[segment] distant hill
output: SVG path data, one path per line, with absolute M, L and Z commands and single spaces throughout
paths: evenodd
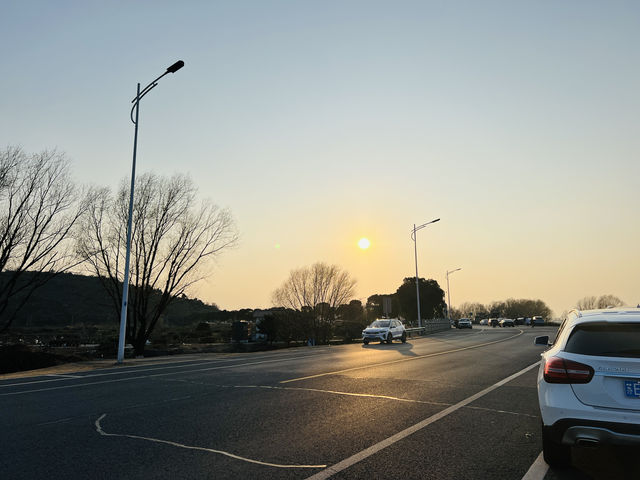
M 36 291 L 20 311 L 11 327 L 48 327 L 74 325 L 117 325 L 119 321 L 119 312 L 97 277 L 67 273 L 57 275 Z M 204 304 L 201 300 L 184 297 L 174 300 L 163 316 L 163 320 L 166 325 L 186 325 L 202 321 L 212 321 L 220 311 L 217 306 Z M 1 272 L 0 282 L 4 282 L 7 276 L 6 272 Z

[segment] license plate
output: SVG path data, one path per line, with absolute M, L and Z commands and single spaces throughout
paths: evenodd
M 640 398 L 640 381 L 625 381 L 625 394 L 627 397 L 636 398 Z

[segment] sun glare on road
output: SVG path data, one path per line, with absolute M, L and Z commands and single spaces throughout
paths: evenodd
M 366 250 L 370 245 L 370 241 L 366 238 L 362 237 L 358 242 L 358 245 L 360 249 Z

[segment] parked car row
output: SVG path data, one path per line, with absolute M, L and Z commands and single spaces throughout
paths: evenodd
M 526 317 L 519 317 L 515 319 L 501 318 L 489 318 L 481 319 L 478 323 L 481 325 L 485 325 L 495 327 L 512 327 L 517 325 L 521 325 L 540 326 L 545 325 L 544 319 L 540 316 L 534 316 L 530 318 Z
M 500 320 L 502 319 L 496 318 L 487 318 L 480 320 L 479 323 L 481 325 L 491 326 L 493 327 L 500 326 Z
M 406 328 L 399 319 L 382 318 L 377 319 L 362 331 L 362 340 L 365 345 L 372 341 L 378 341 L 381 343 L 392 343 L 394 339 L 400 340 L 405 344 L 407 337 Z M 517 322 L 512 319 L 504 318 L 491 318 L 487 319 L 483 319 L 479 321 L 480 325 L 489 325 L 493 327 L 514 327 Z M 451 321 L 451 325 L 459 329 L 466 328 L 473 329 L 473 322 L 471 318 L 462 318 Z M 536 325 L 540 321 L 544 324 L 542 317 L 537 317 L 533 316 L 531 320 L 531 326 Z
M 490 318 L 486 319 L 483 319 L 478 322 L 481 325 L 486 325 L 494 327 L 514 327 L 516 323 L 514 320 L 506 318 Z M 463 318 L 461 319 L 452 321 L 452 326 L 459 328 L 472 328 L 473 321 L 469 318 Z

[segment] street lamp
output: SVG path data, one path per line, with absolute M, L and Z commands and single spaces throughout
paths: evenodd
M 117 358 L 117 363 L 122 363 L 124 358 L 124 351 L 126 331 L 127 309 L 129 278 L 129 271 L 132 228 L 132 215 L 134 196 L 135 173 L 137 148 L 139 109 L 139 104 L 141 99 L 154 88 L 157 86 L 159 80 L 169 73 L 174 73 L 184 66 L 184 62 L 179 60 L 167 68 L 165 72 L 147 85 L 144 89 L 140 90 L 140 83 L 137 84 L 137 94 L 132 101 L 133 105 L 130 113 L 130 117 L 135 126 L 134 133 L 134 138 L 133 155 L 129 204 L 127 230 L 125 268 L 123 286 L 120 327 Z M 135 109 L 135 120 L 133 116 Z
M 447 316 L 449 321 L 451 320 L 451 316 L 450 313 L 451 307 L 449 291 L 449 274 L 453 273 L 462 269 L 463 268 L 459 268 L 446 272 L 447 290 Z
M 416 227 L 415 223 L 412 230 L 411 237 L 414 242 L 414 249 L 415 267 L 416 273 L 415 277 L 416 285 L 417 306 L 418 326 L 420 328 L 422 327 L 421 320 L 419 293 L 418 269 L 417 262 L 417 251 L 416 232 L 430 224 L 440 221 L 440 217 L 431 221 Z

